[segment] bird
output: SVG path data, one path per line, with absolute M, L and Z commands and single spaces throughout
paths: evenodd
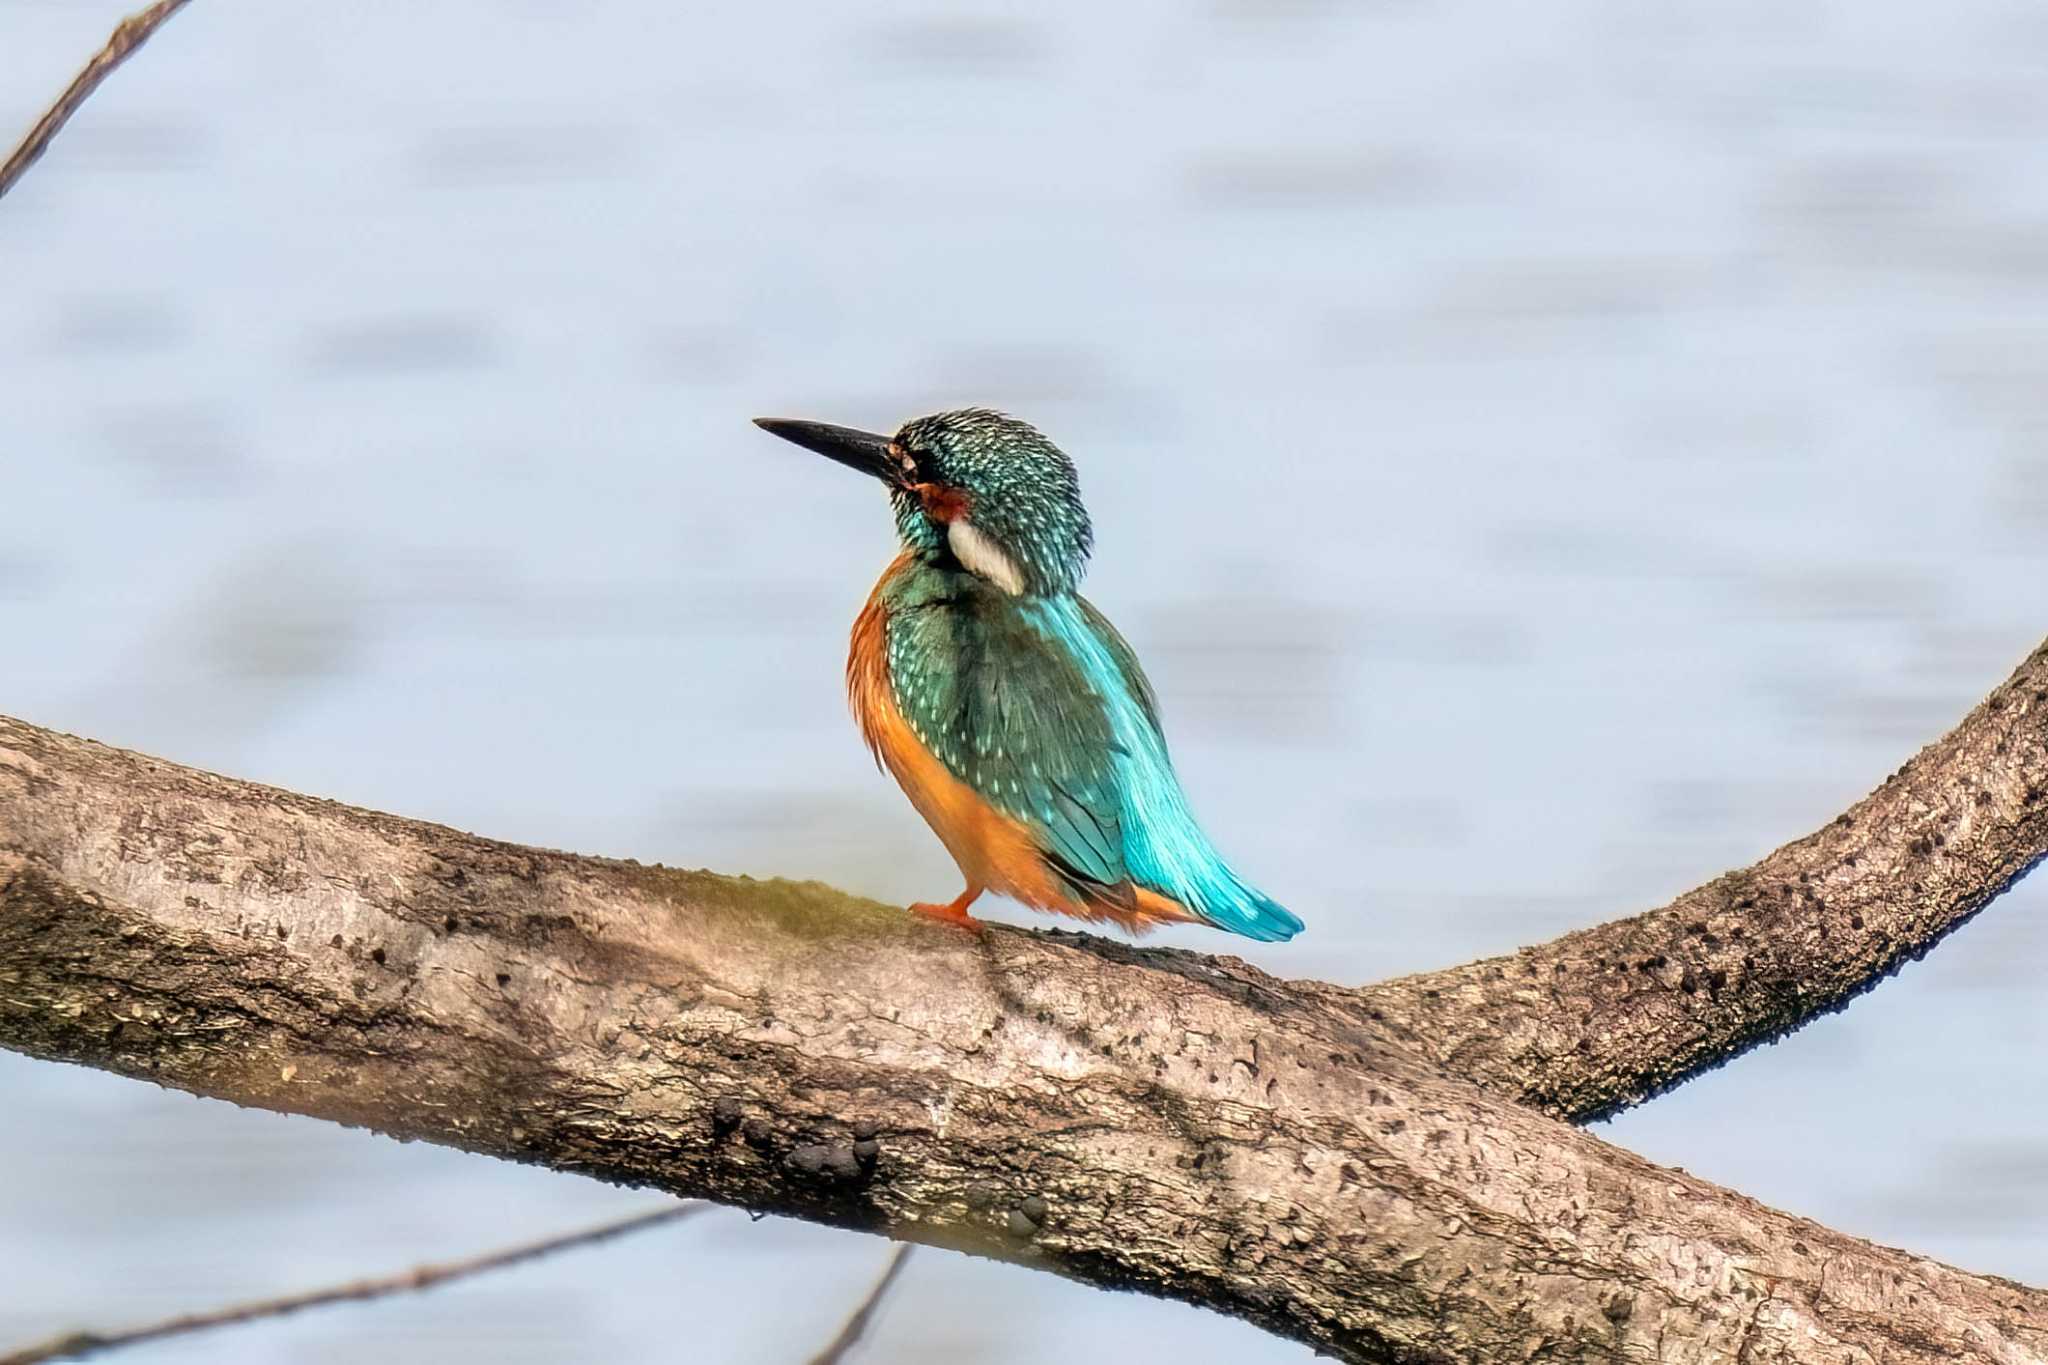
M 879 480 L 887 490 L 900 547 L 853 623 L 846 675 L 850 705 L 875 762 L 890 773 L 957 863 L 967 884 L 951 902 L 914 904 L 911 911 L 979 931 L 968 907 L 989 891 L 1034 908 L 1142 932 L 1163 923 L 1200 923 L 1262 941 L 1286 941 L 1303 928 L 1302 920 L 1233 871 L 1197 824 L 1169 756 L 1155 693 L 1129 643 L 1077 589 L 1094 543 L 1073 460 L 1031 424 L 989 408 L 963 408 L 912 419 L 890 436 L 806 419 L 756 418 L 764 431 Z

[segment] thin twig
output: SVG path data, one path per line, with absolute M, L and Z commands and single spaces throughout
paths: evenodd
M 897 1248 L 884 1271 L 864 1300 L 846 1321 L 833 1341 L 809 1361 L 808 1365 L 838 1365 L 861 1340 L 870 1326 L 874 1316 L 893 1285 L 914 1248 L 912 1243 L 901 1243 Z M 0 1360 L 0 1365 L 9 1364 Z
M 104 48 L 93 57 L 0 166 L 0 197 L 4 197 L 18 179 L 40 158 L 52 140 L 101 82 L 189 0 L 159 0 L 154 4 L 124 19 L 115 29 Z
M 398 1294 L 423 1291 L 449 1281 L 507 1267 L 566 1250 L 584 1247 L 697 1214 L 709 1206 L 698 1201 L 672 1205 L 593 1227 L 457 1261 L 419 1266 L 390 1276 L 360 1280 L 318 1290 L 247 1303 L 168 1319 L 157 1323 L 110 1333 L 75 1331 L 0 1357 L 0 1365 L 35 1365 L 48 1361 L 80 1358 L 137 1344 L 294 1313 L 304 1309 L 343 1302 L 366 1301 Z

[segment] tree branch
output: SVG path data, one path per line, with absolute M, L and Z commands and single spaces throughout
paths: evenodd
M 0 1356 L 0 1365 L 39 1365 L 43 1362 L 83 1358 L 126 1347 L 259 1320 L 285 1316 L 311 1308 L 346 1302 L 359 1302 L 424 1291 L 447 1282 L 505 1268 L 560 1252 L 589 1246 L 701 1213 L 703 1204 L 688 1203 L 668 1206 L 569 1234 L 560 1235 L 453 1262 L 424 1265 L 394 1275 L 360 1280 L 299 1294 L 276 1297 L 178 1317 L 140 1327 L 107 1333 L 84 1331 L 70 1333 Z
M 1683 895 L 1662 909 L 1565 935 L 1539 947 L 1366 988 L 1357 995 L 1371 1019 L 1452 1071 L 1562 1117 L 1585 1121 L 1626 1108 L 1843 1005 L 1934 945 L 2016 882 L 2048 853 L 2048 644 L 2043 644 L 1949 734 L 1923 750 L 1868 797 L 1814 833 Z
M 116 28 L 104 47 L 93 57 L 0 166 L 0 198 L 4 198 L 18 180 L 41 157 L 53 139 L 102 82 L 189 0 L 158 0 L 154 4 L 124 19 Z
M 883 1273 L 831 1342 L 810 1360 L 809 1365 L 839 1365 L 860 1342 L 868 1331 L 876 1314 L 902 1270 L 914 1248 L 913 1244 L 903 1243 L 896 1247 Z
M 1097 1285 L 1144 1289 L 1237 1314 L 1353 1361 L 1654 1358 L 1662 1362 L 2038 1360 L 2048 1353 L 2048 1294 L 1857 1241 L 1620 1151 L 1517 1102 L 1548 1064 L 1539 1051 L 1489 1050 L 1483 1012 L 1522 999 L 1478 967 L 1471 990 L 1418 1024 L 1345 987 L 1275 980 L 1232 959 L 1127 947 L 1079 935 L 994 929 L 977 938 L 812 884 L 749 881 L 517 847 L 199 772 L 0 720 L 0 1043 L 238 1101 L 1030 1264 Z M 2032 690 L 2040 653 L 1984 709 L 1866 804 L 1873 849 L 1924 807 L 1957 812 L 1943 843 L 1878 867 L 1896 892 L 1824 905 L 1981 905 L 2027 864 L 2048 795 L 2009 789 L 2038 763 L 2048 705 Z M 1690 1012 L 1682 982 L 1654 1007 L 1606 989 L 1647 1050 L 1666 1015 L 1686 1054 L 1721 1016 Z M 1770 963 L 1825 944 L 1793 899 L 1749 919 L 1747 952 Z M 1748 969 L 1708 988 L 1719 1009 L 1785 1021 L 1768 972 Z M 1887 945 L 1946 928 L 1938 916 L 1885 929 Z M 1422 1026 L 1467 1040 L 1432 1057 L 1416 1043 Z M 1563 1052 L 1614 1026 L 1593 1010 Z M 1958 767 L 1982 739 L 1997 762 L 1981 773 Z M 2003 716 L 2005 748 L 1979 725 L 1987 710 Z M 1571 996 L 1529 993 L 1530 1018 Z M 1746 1047 L 1746 1025 L 1712 1034 Z

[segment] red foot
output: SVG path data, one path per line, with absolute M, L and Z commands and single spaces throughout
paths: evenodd
M 948 904 L 926 903 L 913 903 L 908 907 L 911 912 L 931 919 L 965 928 L 977 933 L 983 932 L 984 924 L 967 913 L 967 908 L 983 892 L 981 887 L 969 887 L 958 897 Z

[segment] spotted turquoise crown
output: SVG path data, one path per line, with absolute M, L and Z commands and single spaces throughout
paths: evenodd
M 899 535 L 905 547 L 927 559 L 944 555 L 947 527 L 929 512 L 915 485 L 936 485 L 962 492 L 969 502 L 964 514 L 981 534 L 991 539 L 1024 574 L 1028 591 L 1041 596 L 1075 592 L 1092 548 L 1092 527 L 1080 495 L 1077 473 L 1071 459 L 1031 424 L 986 408 L 966 408 L 914 419 L 900 428 L 893 439 L 905 464 L 905 484 L 892 484 L 890 491 Z

